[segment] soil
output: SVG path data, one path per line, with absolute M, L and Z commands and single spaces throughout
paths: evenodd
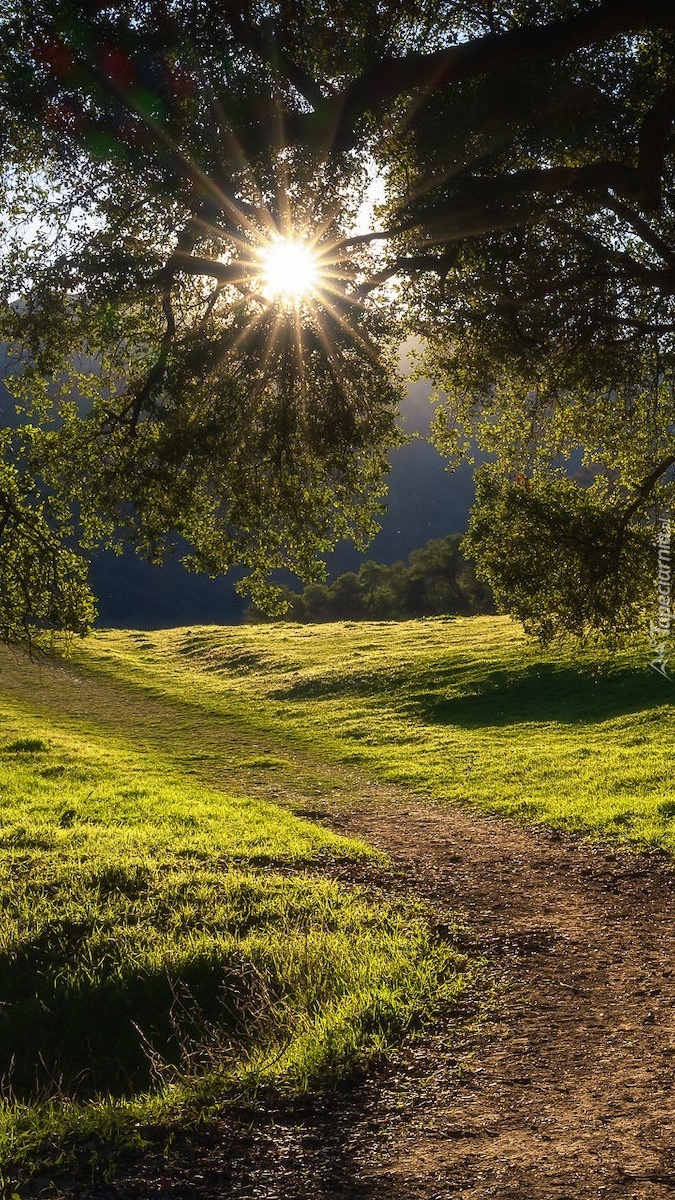
M 359 836 L 389 852 L 393 864 L 374 881 L 387 891 L 420 896 L 433 904 L 439 929 L 452 938 L 457 913 L 470 931 L 463 939 L 471 955 L 484 955 L 499 986 L 487 1016 L 460 1010 L 446 1013 L 430 1033 L 412 1042 L 378 1071 L 311 1105 L 261 1106 L 236 1120 L 228 1118 L 124 1165 L 113 1183 L 92 1185 L 73 1179 L 61 1191 L 43 1190 L 39 1194 L 90 1200 L 347 1200 L 584 1200 L 660 1200 L 675 1192 L 675 867 L 667 855 L 628 852 L 456 808 L 388 798 L 326 819 L 338 831 Z

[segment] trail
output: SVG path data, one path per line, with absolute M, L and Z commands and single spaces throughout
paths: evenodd
M 668 857 L 601 847 L 462 809 L 429 805 L 412 796 L 402 802 L 383 792 L 383 801 L 323 818 L 341 832 L 363 837 L 390 853 L 393 866 L 376 880 L 387 891 L 418 895 L 433 903 L 439 923 L 458 912 L 475 933 L 478 949 L 490 959 L 502 986 L 490 1019 L 473 1026 L 454 1014 L 363 1083 L 308 1108 L 281 1107 L 251 1115 L 250 1128 L 225 1120 L 162 1153 L 130 1165 L 113 1184 L 58 1193 L 93 1200 L 139 1200 L 143 1197 L 250 1200 L 508 1200 L 661 1199 L 675 1192 L 675 959 L 674 952 L 675 871 Z

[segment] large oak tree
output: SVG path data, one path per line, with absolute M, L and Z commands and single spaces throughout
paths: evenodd
M 649 516 L 669 502 L 675 461 L 673 129 L 675 110 L 675 10 L 669 0 L 401 3 L 273 2 L 8 0 L 0 24 L 0 128 L 2 132 L 1 335 L 10 348 L 8 383 L 19 407 L 3 433 L 0 475 L 0 634 L 19 639 L 44 626 L 82 632 L 92 617 L 83 558 L 89 546 L 128 538 L 158 561 L 176 534 L 189 543 L 192 565 L 215 573 L 242 562 L 258 602 L 271 601 L 266 579 L 280 565 L 311 578 L 318 554 L 344 535 L 365 541 L 374 529 L 399 398 L 395 346 L 403 334 L 415 333 L 426 347 L 421 367 L 443 390 L 435 436 L 449 456 L 464 453 L 474 437 L 493 454 L 471 538 L 497 594 L 541 633 L 631 626 L 650 587 Z M 289 302 L 265 290 L 263 252 L 281 236 L 312 242 L 319 272 L 313 292 Z M 387 195 L 366 231 L 357 226 L 360 203 L 376 171 Z

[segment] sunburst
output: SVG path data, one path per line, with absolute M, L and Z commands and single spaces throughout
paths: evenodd
M 310 242 L 298 240 L 294 238 L 280 238 L 266 245 L 260 253 L 262 272 L 261 294 L 269 301 L 276 301 L 291 305 L 297 305 L 312 298 L 321 282 L 320 264 L 317 256 Z

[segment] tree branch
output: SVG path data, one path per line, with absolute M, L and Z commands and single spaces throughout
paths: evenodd
M 170 270 L 174 273 L 182 272 L 190 275 L 211 277 L 222 283 L 231 283 L 235 285 L 246 282 L 250 279 L 251 273 L 250 268 L 246 269 L 242 263 L 235 262 L 227 263 L 182 251 L 177 251 L 172 257 Z
M 648 222 L 625 203 L 616 197 L 610 196 L 606 202 L 606 207 L 631 226 L 645 244 L 649 245 L 670 268 L 675 270 L 675 250 L 650 226 Z
M 668 268 L 656 269 L 641 263 L 630 255 L 627 251 L 605 245 L 586 231 L 576 229 L 567 222 L 557 218 L 549 223 L 554 231 L 563 231 L 574 240 L 587 247 L 598 257 L 608 263 L 615 265 L 623 276 L 658 289 L 664 295 L 675 295 L 675 269 Z
M 260 27 L 250 19 L 246 19 L 230 4 L 228 14 L 233 32 L 247 50 L 267 65 L 275 75 L 288 81 L 305 100 L 315 108 L 322 107 L 325 102 L 325 98 L 317 82 L 312 76 L 283 45 L 279 28 Z
M 636 489 L 636 496 L 622 515 L 620 523 L 620 531 L 622 535 L 631 517 L 635 514 L 648 498 L 661 478 L 675 463 L 675 455 L 670 455 L 661 461 Z
M 398 274 L 413 274 L 421 272 L 435 272 L 440 276 L 447 275 L 449 268 L 449 263 L 446 259 L 431 255 L 419 255 L 415 256 L 400 256 L 357 288 L 354 295 L 362 300 L 373 290 Z
M 637 173 L 642 183 L 641 201 L 648 207 L 656 208 L 661 198 L 663 166 L 668 144 L 668 136 L 670 132 L 675 111 L 675 86 L 670 86 L 660 95 L 645 116 L 640 132 Z
M 343 149 L 351 148 L 355 126 L 366 113 L 387 104 L 404 93 L 437 89 L 448 84 L 509 70 L 542 58 L 555 61 L 589 44 L 602 43 L 618 35 L 653 29 L 675 29 L 675 8 L 670 0 L 644 0 L 638 5 L 632 0 L 605 0 L 600 5 L 588 12 L 542 25 L 528 25 L 503 33 L 491 34 L 428 54 L 413 53 L 401 58 L 386 56 L 371 70 L 352 82 L 332 105 L 337 131 L 336 143 Z
M 171 302 L 170 287 L 166 287 L 162 299 L 162 306 L 166 323 L 165 330 L 161 340 L 157 358 L 148 373 L 143 384 L 139 388 L 134 395 L 131 404 L 127 406 L 126 413 L 130 438 L 135 437 L 139 421 L 144 408 L 154 392 L 163 382 L 169 355 L 176 331 L 175 319 Z

